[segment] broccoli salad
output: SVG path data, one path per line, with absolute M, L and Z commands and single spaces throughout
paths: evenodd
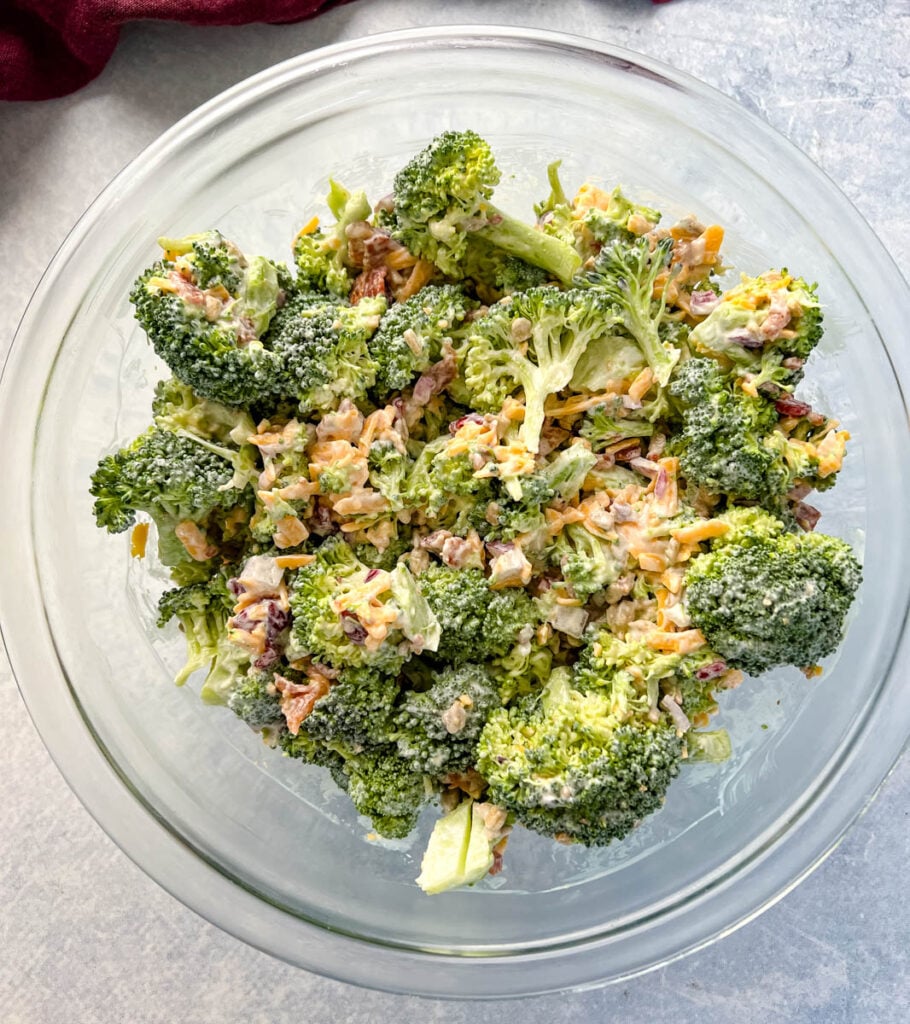
M 204 701 L 227 706 L 281 755 L 325 768 L 379 837 L 404 838 L 428 803 L 439 810 L 417 883 L 432 894 L 500 872 L 507 839 L 516 824 L 563 843 L 609 845 L 657 810 L 686 761 L 721 761 L 731 753 L 727 733 L 711 726 L 721 693 L 775 666 L 793 665 L 812 677 L 840 644 L 861 566 L 846 542 L 814 531 L 820 514 L 806 499 L 836 482 L 849 436 L 834 419 L 793 395 L 823 328 L 816 287 L 784 269 L 768 270 L 723 291 L 722 228 L 689 216 L 667 228 L 658 211 L 589 183 L 568 197 L 555 162 L 533 224 L 519 221 L 490 202 L 500 174 L 488 144 L 472 131 L 446 131 L 403 167 L 378 203 L 331 181 L 327 223 L 308 219 L 293 241 L 293 267 L 242 251 L 216 231 L 159 240 L 163 255 L 138 279 L 130 295 L 138 321 L 171 374 L 156 387 L 149 430 L 99 464 L 90 482 L 98 525 L 115 534 L 132 528 L 132 555 L 144 558 L 150 522 L 174 585 L 160 600 L 159 626 L 183 630 L 188 653 L 177 684 L 200 672 Z

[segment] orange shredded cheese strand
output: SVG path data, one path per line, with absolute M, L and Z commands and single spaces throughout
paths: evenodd
M 130 549 L 131 557 L 138 558 L 144 558 L 146 553 L 146 548 L 149 530 L 149 523 L 146 522 L 136 523 L 131 533 L 131 545 Z

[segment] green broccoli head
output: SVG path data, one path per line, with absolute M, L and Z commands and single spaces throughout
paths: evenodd
M 185 636 L 187 655 L 187 661 L 174 679 L 177 686 L 183 685 L 196 670 L 208 669 L 200 695 L 209 703 L 225 703 L 230 692 L 239 685 L 249 667 L 250 660 L 249 653 L 231 643 L 228 636 L 227 623 L 232 611 L 234 600 L 227 587 L 227 577 L 220 572 L 205 580 L 167 591 L 161 596 L 158 606 L 158 626 L 163 627 L 173 619 L 177 620 Z
M 770 508 L 780 508 L 788 492 L 800 482 L 823 489 L 832 485 L 842 462 L 847 435 L 824 421 L 813 426 L 810 406 L 788 400 L 775 403 L 745 393 L 734 376 L 725 375 L 716 361 L 704 358 L 689 359 L 679 367 L 669 388 L 681 411 L 682 429 L 673 439 L 669 449 L 680 458 L 680 469 L 687 481 L 714 494 L 723 494 L 730 498 L 758 502 Z M 798 413 L 788 434 L 777 428 L 792 408 Z
M 441 627 L 441 639 L 436 654 L 440 661 L 453 664 L 505 654 L 512 646 L 521 632 L 538 621 L 533 602 L 524 589 L 491 590 L 482 572 L 472 568 L 455 569 L 436 564 L 427 568 L 418 576 L 418 586 Z
M 166 256 L 141 275 L 130 294 L 138 322 L 145 330 L 155 350 L 179 380 L 193 388 L 199 396 L 230 405 L 245 405 L 273 397 L 280 374 L 280 362 L 261 340 L 278 308 L 280 297 L 291 281 L 285 268 L 262 257 L 245 258 L 233 244 L 225 241 L 216 231 L 179 240 L 160 239 Z
M 616 442 L 628 438 L 643 437 L 651 438 L 655 431 L 655 424 L 648 419 L 631 416 L 624 408 L 620 396 L 617 399 L 600 403 L 585 412 L 579 431 L 579 435 L 589 441 L 593 450 L 599 453 Z
M 460 350 L 462 358 L 464 384 L 476 408 L 498 413 L 505 398 L 520 388 L 524 391 L 525 416 L 518 435 L 530 452 L 537 452 L 545 416 L 544 409 L 547 397 L 565 389 L 571 381 L 576 365 L 590 342 L 607 331 L 613 321 L 612 303 L 596 289 L 560 291 L 552 288 L 538 288 L 516 295 L 492 308 L 487 315 L 475 321 Z M 521 347 L 527 341 L 527 352 Z
M 861 581 L 861 568 L 848 543 L 822 534 L 775 533 L 771 524 L 765 532 L 754 529 L 738 544 L 724 539 L 709 552 L 694 558 L 686 576 L 685 604 L 694 625 L 702 631 L 712 647 L 731 664 L 755 675 L 777 665 L 812 666 L 835 650 L 843 637 L 845 619 Z
M 477 476 L 468 451 L 453 455 L 448 452 L 452 437 L 443 435 L 425 445 L 411 467 L 402 499 L 406 507 L 421 509 L 435 526 L 462 532 L 483 525 L 486 507 L 494 494 L 491 479 Z
M 260 730 L 284 721 L 280 696 L 275 687 L 272 674 L 264 671 L 251 670 L 228 698 L 228 707 L 253 730 Z
M 394 210 L 389 219 L 394 235 L 413 253 L 436 264 L 447 275 L 456 279 L 466 276 L 465 260 L 469 237 L 477 236 L 510 256 L 518 258 L 569 284 L 582 262 L 572 247 L 505 214 L 490 203 L 494 188 L 501 177 L 488 144 L 472 131 L 447 131 L 438 136 L 396 175 L 394 183 Z
M 518 822 L 540 833 L 589 845 L 605 845 L 628 834 L 640 820 L 660 807 L 669 784 L 678 773 L 683 747 L 675 729 L 663 717 L 656 722 L 634 716 L 624 720 L 615 713 L 611 699 L 600 693 L 582 693 L 572 688 L 568 669 L 556 669 L 542 693 L 493 712 L 479 739 L 477 768 L 489 783 L 489 800 L 514 814 Z
M 176 526 L 183 521 L 201 522 L 214 514 L 224 514 L 236 506 L 248 503 L 251 496 L 249 489 L 233 487 L 234 469 L 230 452 L 216 453 L 212 447 L 192 437 L 152 427 L 123 450 L 102 459 L 92 476 L 90 492 L 95 499 L 94 512 L 97 524 L 111 532 L 122 532 L 134 523 L 136 512 L 146 513 L 154 519 L 161 535 L 172 537 Z
M 367 750 L 345 760 L 343 770 L 347 778 L 347 791 L 358 813 L 369 817 L 376 832 L 387 838 L 405 838 L 415 826 L 420 811 L 428 796 L 427 786 L 421 773 L 415 769 L 412 763 L 399 755 L 395 748 L 389 747 Z
M 778 397 L 782 390 L 790 390 L 802 378 L 802 366 L 822 337 L 822 313 L 817 298 L 816 287 L 783 271 L 771 271 L 755 278 L 743 277 L 742 282 L 722 295 L 720 301 L 705 319 L 690 332 L 690 343 L 698 354 L 715 358 L 733 366 L 736 373 L 749 379 L 753 389 Z
M 363 565 L 347 542 L 330 540 L 319 547 L 315 560 L 297 573 L 290 600 L 293 621 L 292 636 L 297 650 L 310 654 L 336 668 L 369 668 L 388 673 L 395 673 L 414 650 L 435 650 L 439 640 L 439 626 L 409 571 L 400 564 L 391 572 Z
M 590 532 L 581 524 L 569 524 L 560 533 L 549 551 L 551 561 L 561 572 L 564 581 L 569 585 L 576 596 L 584 600 L 608 586 L 618 578 L 625 561 L 625 552 Z
M 393 707 L 400 688 L 396 678 L 367 668 L 349 668 L 342 671 L 332 684 L 328 694 L 318 700 L 302 726 L 306 733 L 319 742 L 356 753 L 367 747 L 377 747 L 390 742 L 393 737 Z
M 402 697 L 396 718 L 397 742 L 400 755 L 415 770 L 435 777 L 470 767 L 473 763 L 477 740 L 491 710 L 501 704 L 494 681 L 482 664 L 468 663 L 456 667 L 447 667 L 436 675 L 429 689 L 423 692 L 406 692 Z
M 291 296 L 275 317 L 266 341 L 280 364 L 281 370 L 275 386 L 282 394 L 299 402 L 304 410 L 331 411 L 346 397 L 354 401 L 363 399 L 375 380 L 376 366 L 369 352 L 369 341 L 378 326 L 386 305 L 384 297 L 363 299 L 357 306 L 346 306 L 330 299 L 303 292 Z
M 652 250 L 648 239 L 643 237 L 627 243 L 617 240 L 602 248 L 592 268 L 584 277 L 588 285 L 602 293 L 604 298 L 615 305 L 625 329 L 640 348 L 659 385 L 665 386 L 680 356 L 680 350 L 662 337 L 661 330 L 668 320 L 664 299 L 657 301 L 652 297 L 658 277 L 668 269 L 673 239 L 662 239 Z
M 361 191 L 352 193 L 335 181 L 330 181 L 330 190 L 326 202 L 337 220 L 331 231 L 321 231 L 315 218 L 296 236 L 293 247 L 294 259 L 297 270 L 297 285 L 300 290 L 326 293 L 343 300 L 350 292 L 353 282 L 352 275 L 348 268 L 348 242 L 346 230 L 352 223 L 369 219 L 372 211 L 365 193 Z
M 408 388 L 415 376 L 425 371 L 443 355 L 443 342 L 459 327 L 476 304 L 466 296 L 462 288 L 454 285 L 428 285 L 404 302 L 392 306 L 385 315 L 370 343 L 370 352 L 377 365 L 376 390 L 383 395 Z

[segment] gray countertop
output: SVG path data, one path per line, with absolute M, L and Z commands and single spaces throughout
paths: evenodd
M 0 659 L 0 1016 L 1 1024 L 117 1024 L 234 1022 L 489 1021 L 520 1013 L 525 1021 L 634 1020 L 657 1024 L 686 1017 L 703 1023 L 902 1024 L 910 1018 L 910 890 L 906 881 L 910 803 L 910 759 L 905 755 L 864 817 L 814 875 L 762 916 L 704 951 L 646 976 L 602 990 L 501 1005 L 435 1002 L 363 991 L 296 970 L 246 947 L 195 916 L 152 883 L 109 841 L 68 790 L 31 725 L 4 660 Z M 360 0 L 297 26 L 202 29 L 147 23 L 129 26 L 107 71 L 82 92 L 59 101 L 0 107 L 0 248 L 8 291 L 7 316 L 0 325 L 0 355 L 44 267 L 77 218 L 112 175 L 174 121 L 217 92 L 276 61 L 325 44 L 390 29 L 448 23 L 519 24 L 558 29 L 616 43 L 667 61 L 703 79 L 763 116 L 822 166 L 868 219 L 906 275 L 910 263 L 910 206 L 906 177 L 910 161 L 910 6 L 907 0 L 738 0 L 679 0 L 657 7 L 644 0 L 462 0 Z

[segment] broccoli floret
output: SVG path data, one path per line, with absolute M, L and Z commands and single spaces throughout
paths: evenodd
M 314 219 L 295 238 L 293 247 L 298 287 L 319 292 L 327 292 L 339 298 L 346 298 L 351 289 L 352 278 L 347 268 L 348 250 L 347 227 L 355 222 L 367 220 L 373 211 L 363 190 L 352 193 L 336 182 L 330 179 L 330 191 L 325 201 L 337 220 L 333 228 L 328 234 L 318 229 L 318 222 Z
M 356 753 L 367 747 L 388 744 L 393 736 L 393 706 L 400 689 L 396 678 L 365 668 L 344 669 L 332 684 L 328 694 L 320 698 L 301 726 L 307 734 L 320 742 Z
M 492 303 L 507 295 L 528 290 L 548 283 L 550 276 L 546 271 L 500 249 L 476 235 L 470 235 L 467 240 L 463 269 L 465 277 L 470 279 L 475 291 L 483 302 Z
M 228 699 L 228 707 L 252 729 L 259 730 L 285 720 L 280 705 L 280 695 L 276 691 L 271 673 L 260 671 L 251 671 L 239 684 Z
M 573 690 L 568 669 L 556 669 L 541 695 L 521 699 L 514 707 L 494 710 L 479 739 L 477 766 L 490 785 L 488 800 L 514 814 L 518 822 L 540 833 L 589 845 L 605 845 L 626 835 L 645 816 L 659 809 L 670 782 L 678 773 L 683 747 L 675 729 L 663 717 L 652 723 L 647 717 L 617 715 L 611 695 Z
M 717 707 L 713 694 L 719 676 L 728 668 L 717 653 L 706 645 L 685 654 L 656 651 L 644 639 L 622 638 L 608 629 L 590 630 L 586 636 L 586 642 L 574 670 L 574 686 L 582 693 L 593 692 L 610 695 L 614 711 L 623 718 L 629 714 L 652 714 L 659 708 L 662 695 L 671 696 L 683 709 L 688 717 L 713 713 Z
M 370 352 L 377 365 L 376 389 L 382 395 L 407 388 L 416 375 L 424 372 L 442 356 L 443 342 L 459 327 L 476 304 L 466 296 L 460 287 L 453 285 L 429 285 L 402 303 L 394 304 L 385 315 L 370 343 Z
M 379 671 L 396 672 L 414 649 L 435 650 L 439 640 L 439 627 L 408 570 L 400 564 L 391 572 L 364 566 L 349 545 L 340 541 L 326 541 L 318 550 L 316 560 L 298 571 L 290 601 L 293 619 L 292 636 L 297 648 L 335 667 L 371 667 Z
M 486 507 L 494 494 L 491 479 L 477 476 L 468 450 L 451 456 L 448 451 L 452 438 L 445 434 L 424 446 L 412 467 L 403 496 L 406 507 L 420 509 L 438 526 L 455 530 L 460 533 L 483 525 Z
M 527 643 L 519 642 L 504 656 L 490 660 L 487 667 L 496 684 L 503 704 L 509 703 L 516 697 L 524 696 L 540 691 L 550 677 L 553 659 L 553 653 L 550 648 L 533 640 Z
M 249 436 L 255 434 L 255 423 L 247 410 L 228 406 L 197 396 L 192 389 L 175 378 L 159 382 L 156 386 L 152 409 L 156 426 L 174 433 L 184 431 L 220 445 L 243 445 Z
M 680 457 L 680 469 L 687 481 L 708 491 L 735 499 L 755 501 L 772 508 L 779 508 L 788 492 L 799 482 L 822 488 L 831 486 L 842 462 L 846 435 L 825 423 L 816 428 L 805 418 L 786 434 L 777 428 L 782 416 L 772 402 L 745 393 L 733 377 L 725 375 L 716 361 L 704 358 L 689 359 L 679 367 L 669 389 L 681 409 L 682 429 L 671 441 L 670 451 Z M 808 405 L 799 407 L 809 413 Z
M 234 507 L 248 503 L 251 496 L 249 489 L 234 487 L 233 451 L 218 449 L 193 437 L 153 427 L 127 447 L 101 460 L 92 476 L 90 492 L 95 499 L 94 512 L 98 525 L 113 533 L 124 531 L 135 522 L 136 512 L 144 512 L 152 517 L 158 529 L 162 561 L 171 565 L 187 557 L 174 532 L 180 523 L 204 524 L 210 516 L 225 514 Z
M 595 452 L 600 452 L 612 444 L 626 438 L 643 437 L 651 437 L 655 430 L 654 423 L 642 418 L 632 418 L 623 407 L 620 398 L 612 402 L 603 402 L 586 411 L 579 432 L 580 436 L 588 440 Z
M 633 203 L 616 187 L 610 194 L 591 184 L 582 185 L 574 199 L 569 202 L 559 177 L 560 160 L 548 166 L 548 178 L 551 189 L 548 199 L 535 205 L 538 222 L 544 231 L 573 245 L 584 259 L 596 254 L 603 245 L 618 240 L 627 243 L 633 241 L 637 234 L 629 229 L 630 219 L 635 215 L 647 224 L 638 224 L 637 235 L 660 222 L 661 214 L 658 210 Z
M 354 545 L 353 549 L 358 559 L 369 568 L 376 568 L 390 571 L 394 569 L 397 564 L 412 548 L 412 539 L 409 529 L 398 523 L 397 528 L 398 532 L 396 536 L 392 538 L 386 547 L 381 550 L 371 543 L 367 542 Z
M 577 363 L 590 341 L 605 332 L 613 321 L 612 305 L 602 292 L 594 289 L 562 292 L 552 288 L 540 288 L 512 296 L 510 300 L 493 307 L 487 315 L 474 322 L 471 332 L 461 347 L 464 382 L 476 408 L 498 413 L 505 398 L 520 388 L 524 390 L 525 416 L 519 432 L 521 440 L 530 452 L 537 452 L 545 414 L 544 408 L 547 397 L 564 389 L 571 380 Z M 519 341 L 527 341 L 527 354 L 519 346 Z
M 281 374 L 276 387 L 285 397 L 296 399 L 304 410 L 331 411 L 346 397 L 354 401 L 363 399 L 375 380 L 376 366 L 369 352 L 369 341 L 387 307 L 384 297 L 366 298 L 354 307 L 327 300 L 316 300 L 306 293 L 298 293 L 290 298 L 276 315 L 266 340 L 280 362 Z
M 665 299 L 653 300 L 653 292 L 657 278 L 668 268 L 673 239 L 661 240 L 652 251 L 647 238 L 640 238 L 628 244 L 617 241 L 603 247 L 592 268 L 585 276 L 587 283 L 605 296 L 620 312 L 623 325 L 642 351 L 659 385 L 665 386 L 680 356 L 680 350 L 662 338 L 661 330 L 667 319 Z
M 522 588 L 511 588 L 499 591 L 491 590 L 482 572 L 471 568 L 454 569 L 441 565 L 431 565 L 418 576 L 418 586 L 441 627 L 441 637 L 436 655 L 441 661 L 452 664 L 504 654 L 515 642 L 520 631 L 530 625 L 536 625 L 538 620 L 532 600 Z
M 259 256 L 248 260 L 216 231 L 182 240 L 159 240 L 165 247 L 165 257 L 142 274 L 129 295 L 139 322 L 145 330 L 157 354 L 166 362 L 175 376 L 201 396 L 230 405 L 245 405 L 274 396 L 280 375 L 280 361 L 261 340 L 277 309 L 280 294 L 290 282 L 285 268 Z
M 454 667 L 449 667 L 438 673 L 429 689 L 424 692 L 408 692 L 403 695 L 396 719 L 398 751 L 413 770 L 437 777 L 452 771 L 463 770 L 473 764 L 477 740 L 491 710 L 500 706 L 500 700 L 494 681 L 482 664 L 469 663 Z
M 411 252 L 436 264 L 445 274 L 456 279 L 465 276 L 464 263 L 468 238 L 476 236 L 506 253 L 542 269 L 565 284 L 570 282 L 581 265 L 581 259 L 569 245 L 499 211 L 489 202 L 494 188 L 501 178 L 488 144 L 472 131 L 447 131 L 438 136 L 397 174 L 394 183 L 394 211 L 390 217 L 393 233 Z
M 569 585 L 576 596 L 585 600 L 617 579 L 625 563 L 625 552 L 614 551 L 613 544 L 589 532 L 582 524 L 570 524 L 563 528 L 549 552 L 552 564 L 560 569 L 564 580 Z
M 711 646 L 729 663 L 755 675 L 777 665 L 812 666 L 835 650 L 842 639 L 845 619 L 861 581 L 861 568 L 848 543 L 822 534 L 774 533 L 773 521 L 764 535 L 755 529 L 745 543 L 722 543 L 692 561 L 686 576 L 685 604 L 694 625 L 701 629 Z
M 719 303 L 706 318 L 690 332 L 690 343 L 698 354 L 721 360 L 725 366 L 732 364 L 736 373 L 748 380 L 753 394 L 760 390 L 775 399 L 785 390 L 790 391 L 802 377 L 802 366 L 823 335 L 822 317 L 815 286 L 791 277 L 786 271 L 772 271 L 755 278 L 742 277 L 742 283 L 723 294 Z
M 173 617 L 177 619 L 185 636 L 187 648 L 187 662 L 175 677 L 175 685 L 182 686 L 196 670 L 208 668 L 201 692 L 202 699 L 208 703 L 224 704 L 233 689 L 239 685 L 249 666 L 249 653 L 242 648 L 231 643 L 228 635 L 227 622 L 233 607 L 233 598 L 227 588 L 226 578 L 223 573 L 217 573 L 207 581 L 188 585 L 164 593 L 159 601 L 158 627 L 164 627 Z
M 399 450 L 393 442 L 380 440 L 372 442 L 368 455 L 369 483 L 385 497 L 391 510 L 396 512 L 403 508 L 405 501 L 404 494 L 413 463 L 407 454 Z
M 412 763 L 398 754 L 394 747 L 366 751 L 345 760 L 344 771 L 348 778 L 347 791 L 358 813 L 369 817 L 376 832 L 387 838 L 405 838 L 415 826 L 420 811 L 428 796 L 428 790 L 422 774 L 414 769 Z

